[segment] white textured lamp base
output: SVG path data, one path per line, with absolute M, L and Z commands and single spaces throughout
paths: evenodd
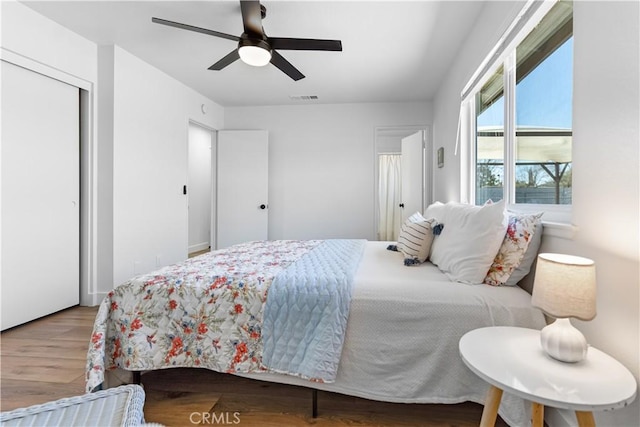
M 573 363 L 581 361 L 586 357 L 588 346 L 586 339 L 582 333 L 573 326 L 568 318 L 559 318 L 556 321 L 542 329 L 540 337 L 541 345 L 545 352 L 555 359 L 564 362 L 569 362 Z

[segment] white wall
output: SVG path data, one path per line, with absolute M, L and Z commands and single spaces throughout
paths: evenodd
M 53 68 L 62 71 L 94 83 L 97 75 L 97 45 L 81 37 L 69 30 L 35 12 L 22 4 L 12 0 L 2 0 L 0 4 L 2 16 L 1 37 L 2 47 Z
M 98 142 L 96 149 L 96 160 L 98 165 L 96 176 L 96 198 L 98 203 L 97 218 L 99 226 L 96 234 L 101 250 L 97 259 L 97 274 L 95 287 L 96 293 L 96 299 L 93 304 L 101 302 L 98 295 L 114 287 L 113 274 L 113 167 L 114 162 L 113 153 L 114 75 L 114 46 L 98 46 L 98 78 L 99 84 L 97 88 L 98 109 L 97 120 Z
M 375 128 L 380 126 L 427 125 L 431 123 L 431 106 L 427 103 L 391 103 L 387 104 L 360 104 L 239 107 L 225 109 L 225 129 L 265 129 L 269 131 L 269 239 L 358 238 L 375 239 L 374 212 L 374 162 Z
M 189 119 L 214 129 L 222 128 L 224 113 L 221 107 L 186 86 L 127 52 L 116 46 L 114 50 L 113 179 L 113 213 L 114 285 L 119 284 L 136 274 L 148 272 L 162 266 L 188 258 L 187 198 L 183 193 L 183 187 L 187 182 L 187 150 Z M 201 104 L 207 105 L 207 113 L 202 113 Z
M 640 375 L 640 159 L 640 2 L 584 2 L 574 2 L 574 87 L 573 222 L 578 228 L 575 240 L 565 251 L 595 259 L 598 273 L 597 316 L 592 322 L 581 322 L 579 326 L 592 345 L 609 353 L 626 365 L 638 379 Z M 637 398 L 632 406 L 616 412 L 595 414 L 598 425 L 640 425 L 640 406 Z M 556 239 L 545 242 L 544 250 L 555 249 Z
M 640 111 L 639 88 L 639 2 L 576 1 L 574 5 L 574 103 L 573 126 L 574 136 L 573 215 L 572 222 L 578 228 L 573 238 L 544 236 L 541 251 L 568 253 L 592 258 L 596 261 L 598 284 L 597 317 L 591 322 L 574 322 L 585 334 L 590 344 L 617 358 L 639 379 L 640 272 L 639 231 L 639 167 Z M 494 2 L 486 6 L 448 78 L 443 84 L 434 102 L 434 148 L 445 146 L 445 152 L 452 153 L 455 142 L 460 92 L 465 84 L 516 12 L 513 4 Z M 445 168 L 436 171 L 436 199 L 444 201 L 459 199 L 460 168 L 457 160 L 445 162 Z M 640 426 L 639 404 L 637 399 L 630 407 L 611 412 L 599 412 L 594 415 L 598 425 Z M 574 415 L 547 410 L 547 420 L 551 427 L 576 424 Z

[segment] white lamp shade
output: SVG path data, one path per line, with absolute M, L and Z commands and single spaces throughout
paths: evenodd
M 590 259 L 569 255 L 544 253 L 538 255 L 532 298 L 532 305 L 539 308 L 547 314 L 556 318 L 564 318 L 573 317 L 583 320 L 592 320 L 596 314 L 596 278 L 595 263 Z
M 246 45 L 239 47 L 238 52 L 241 60 L 249 65 L 256 66 L 263 66 L 268 64 L 271 60 L 272 55 L 270 51 L 258 46 Z

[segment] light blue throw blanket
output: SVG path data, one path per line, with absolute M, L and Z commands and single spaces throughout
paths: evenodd
M 262 364 L 273 371 L 324 382 L 333 382 L 336 376 L 345 334 L 353 286 L 353 279 L 364 250 L 365 240 L 326 240 L 292 264 L 275 278 L 269 289 L 264 311 L 262 334 L 263 342 Z

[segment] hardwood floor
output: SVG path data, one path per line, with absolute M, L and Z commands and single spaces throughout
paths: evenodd
M 147 373 L 142 376 L 146 397 L 144 412 L 146 421 L 160 423 L 169 426 L 212 425 L 274 426 L 477 426 L 481 416 L 482 406 L 472 403 L 440 405 L 391 404 L 320 391 L 318 395 L 319 418 L 311 418 L 311 389 L 251 380 L 201 369 L 179 369 L 163 370 Z M 84 374 L 86 353 L 97 308 L 75 307 L 0 333 L 0 410 L 5 411 L 84 393 Z M 500 418 L 496 425 L 504 427 L 505 423 Z
M 98 308 L 75 307 L 0 333 L 0 409 L 4 411 L 84 393 L 86 355 L 93 322 Z

